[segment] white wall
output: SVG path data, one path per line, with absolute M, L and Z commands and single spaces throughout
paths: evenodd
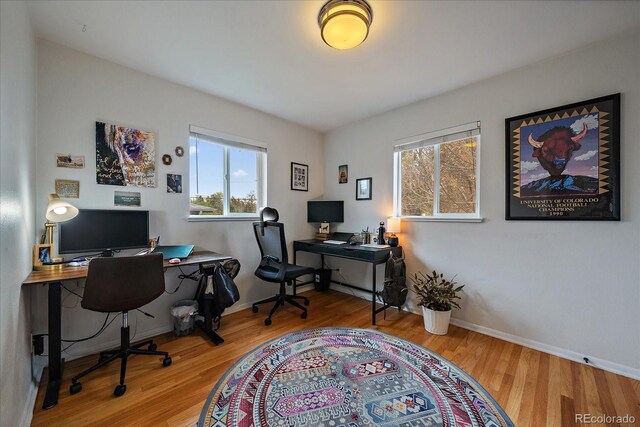
M 36 43 L 25 2 L 2 1 L 0 5 L 0 92 L 1 96 L 0 121 L 0 186 L 1 190 L 0 255 L 0 426 L 29 425 L 35 394 L 35 384 L 31 381 L 30 346 L 29 339 L 30 325 L 28 299 L 29 290 L 21 288 L 21 284 L 31 270 L 32 248 L 35 229 L 35 176 L 36 66 Z
M 179 145 L 188 150 L 189 124 L 262 142 L 268 149 L 268 205 L 277 208 L 286 227 L 287 239 L 307 238 L 314 233 L 304 214 L 307 200 L 323 193 L 323 151 L 322 136 L 318 133 L 267 114 L 102 60 L 49 42 L 38 41 L 38 134 L 37 218 L 43 218 L 48 193 L 53 192 L 56 177 L 80 180 L 80 199 L 68 199 L 80 208 L 114 208 L 114 190 L 138 191 L 142 193 L 142 209 L 150 210 L 150 232 L 152 236 L 161 235 L 161 244 L 193 243 L 198 247 L 230 255 L 239 259 L 242 265 L 240 276 L 236 279 L 242 298 L 232 309 L 237 309 L 278 292 L 276 287 L 260 281 L 252 274 L 260 258 L 250 221 L 186 222 L 189 201 L 188 180 L 188 154 L 181 158 L 174 155 L 174 148 Z M 96 119 L 156 131 L 157 170 L 158 188 L 144 188 L 97 185 L 95 174 L 95 125 Z M 156 320 L 137 315 L 136 338 L 171 329 L 169 310 L 170 303 L 194 295 L 195 282 L 186 282 L 177 294 L 162 296 L 144 309 L 156 316 Z M 79 338 L 92 334 L 102 323 L 103 315 L 81 309 L 75 296 L 68 296 L 64 302 L 63 317 L 63 338 Z M 118 321 L 113 326 L 97 339 L 78 344 L 68 351 L 68 358 L 119 342 Z M 292 161 L 309 164 L 310 192 L 290 191 L 290 165 Z M 54 153 L 67 153 L 86 156 L 86 167 L 80 170 L 55 168 Z M 166 173 L 179 173 L 183 175 L 184 192 L 180 194 L 166 194 Z M 34 306 L 38 320 L 35 325 L 42 332 L 45 326 L 45 294 L 40 292 Z M 175 271 L 168 273 L 167 289 L 173 290 L 178 284 Z M 173 155 L 173 164 L 165 167 L 159 158 L 166 153 Z
M 325 136 L 325 198 L 345 200 L 345 222 L 341 229 L 351 231 L 374 225 L 392 213 L 392 150 L 393 140 L 478 120 L 482 121 L 481 164 L 481 214 L 485 219 L 484 223 L 404 222 L 400 240 L 406 250 L 409 273 L 437 269 L 467 285 L 462 310 L 453 312 L 459 324 L 573 358 L 588 356 L 605 368 L 640 377 L 640 339 L 638 315 L 640 308 L 640 207 L 639 201 L 640 171 L 637 166 L 640 155 L 640 72 L 640 34 L 635 32 L 553 59 L 490 79 L 338 129 Z M 505 164 L 504 118 L 609 94 L 622 92 L 621 164 L 622 176 L 622 222 L 549 222 L 504 220 Z M 373 176 L 373 201 L 355 201 L 355 178 Z M 348 281 L 370 282 L 362 268 L 341 271 Z M 340 164 L 349 164 L 349 184 L 337 184 L 337 171 Z

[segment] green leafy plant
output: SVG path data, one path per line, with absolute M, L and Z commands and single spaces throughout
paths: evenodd
M 413 282 L 413 290 L 418 296 L 418 305 L 422 306 L 435 311 L 449 311 L 453 307 L 460 308 L 459 304 L 454 300 L 460 299 L 459 295 L 464 287 L 464 285 L 455 286 L 459 284 L 453 280 L 445 280 L 443 274 L 439 274 L 434 270 L 431 274 L 417 273 L 411 279 Z

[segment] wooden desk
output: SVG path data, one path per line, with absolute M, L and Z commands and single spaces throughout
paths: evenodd
M 296 264 L 296 253 L 300 251 L 319 254 L 321 257 L 321 264 L 324 269 L 324 257 L 329 256 L 343 258 L 372 264 L 372 289 L 368 289 L 334 280 L 330 282 L 340 285 L 372 294 L 372 325 L 376 325 L 376 314 L 391 307 L 384 302 L 382 307 L 378 308 L 376 304 L 377 290 L 376 270 L 378 265 L 383 264 L 389 259 L 390 253 L 394 253 L 395 256 L 402 256 L 402 247 L 379 248 L 371 247 L 363 247 L 359 245 L 337 245 L 325 244 L 317 240 L 306 240 L 294 241 L 293 248 L 293 263 Z
M 58 270 L 44 271 L 34 271 L 23 281 L 23 285 L 48 285 L 48 383 L 42 409 L 49 409 L 57 404 L 62 375 L 64 360 L 61 354 L 61 293 L 62 281 L 87 278 L 88 266 L 68 267 Z M 197 251 L 179 264 L 170 264 L 165 260 L 164 265 L 165 269 L 182 266 L 199 266 L 205 263 L 219 262 L 227 260 L 232 257 L 208 251 Z M 209 337 L 216 345 L 225 341 L 212 330 L 211 321 L 206 322 L 206 318 L 202 326 Z

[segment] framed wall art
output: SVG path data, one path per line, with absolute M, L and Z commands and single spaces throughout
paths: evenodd
M 114 191 L 114 206 L 138 207 L 142 206 L 141 205 L 141 192 Z
M 372 200 L 372 177 L 356 179 L 356 200 Z
M 348 165 L 344 164 L 346 165 L 340 165 L 339 168 L 339 177 L 338 175 L 339 180 L 339 184 L 343 184 L 348 183 Z
M 308 165 L 291 162 L 291 190 L 300 191 L 308 191 Z
M 607 96 L 509 118 L 505 121 L 506 157 L 506 220 L 620 220 L 620 94 Z
M 55 179 L 55 191 L 57 195 L 61 198 L 79 198 L 79 187 L 80 183 L 76 180 Z
M 58 167 L 67 168 L 80 169 L 84 168 L 85 162 L 85 157 L 78 155 L 64 154 L 56 153 L 56 166 Z
M 155 133 L 102 122 L 96 122 L 96 179 L 98 184 L 109 185 L 151 187 L 156 187 L 155 140 Z
M 167 193 L 182 193 L 182 175 L 178 174 L 167 174 Z

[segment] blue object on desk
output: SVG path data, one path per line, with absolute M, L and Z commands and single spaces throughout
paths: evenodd
M 163 259 L 168 260 L 168 259 L 177 258 L 183 259 L 188 257 L 193 251 L 195 245 L 175 245 L 171 246 L 159 246 L 155 247 L 151 253 L 163 253 Z

